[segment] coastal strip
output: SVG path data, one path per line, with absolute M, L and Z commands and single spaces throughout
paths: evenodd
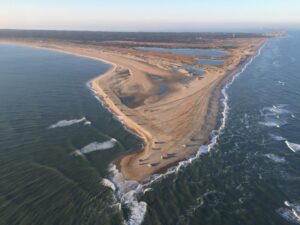
M 231 40 L 237 47 L 229 49 L 230 55 L 224 58 L 225 66 L 204 66 L 200 68 L 206 70 L 203 76 L 192 77 L 185 71 L 174 71 L 175 68 L 194 63 L 195 59 L 193 56 L 177 56 L 173 54 L 148 52 L 148 53 L 131 48 L 106 47 L 58 41 L 45 41 L 39 42 L 31 40 L 19 40 L 22 44 L 59 51 L 66 53 L 98 60 L 111 64 L 112 68 L 104 74 L 90 81 L 90 86 L 93 90 L 105 104 L 124 124 L 130 130 L 142 138 L 144 145 L 142 149 L 118 159 L 116 163 L 118 168 L 126 180 L 133 180 L 141 182 L 153 174 L 162 172 L 177 163 L 190 157 L 198 152 L 199 147 L 208 143 L 211 131 L 216 128 L 220 105 L 221 90 L 229 79 L 234 75 L 236 70 L 251 57 L 255 55 L 265 41 L 265 38 Z M 189 82 L 183 84 L 177 81 L 183 78 L 190 78 Z M 167 91 L 160 95 L 160 87 L 167 87 Z M 214 48 L 220 48 L 220 43 L 216 42 Z M 130 105 L 121 100 L 131 100 Z

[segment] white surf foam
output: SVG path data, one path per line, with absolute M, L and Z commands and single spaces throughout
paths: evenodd
M 284 86 L 285 84 L 286 83 L 282 81 L 278 81 L 278 83 L 279 85 Z
M 110 139 L 110 140 L 103 142 L 99 143 L 101 142 L 93 142 L 87 145 L 80 150 L 81 153 L 86 154 L 87 154 L 91 152 L 102 150 L 106 150 L 114 147 L 116 142 L 116 140 L 114 139 Z
M 156 174 L 151 176 L 144 181 L 148 183 L 144 183 L 143 187 L 147 187 L 153 183 L 159 181 L 164 178 L 170 175 L 171 174 L 176 173 L 190 164 L 195 160 L 199 158 L 202 154 L 208 153 L 217 142 L 219 136 L 222 132 L 225 127 L 229 110 L 227 89 L 231 86 L 237 77 L 245 71 L 248 66 L 252 63 L 255 58 L 261 54 L 261 51 L 264 46 L 262 46 L 259 50 L 256 56 L 253 56 L 244 66 L 239 72 L 235 74 L 232 78 L 225 86 L 222 90 L 222 94 L 223 98 L 221 100 L 223 107 L 223 109 L 221 119 L 221 124 L 218 130 L 213 130 L 211 133 L 211 139 L 209 144 L 207 145 L 200 146 L 200 147 L 196 155 L 191 157 L 185 161 L 183 161 L 179 162 L 178 166 L 172 167 L 167 170 L 164 174 L 160 174 L 158 175 Z
M 271 107 L 265 107 L 261 110 L 260 111 L 261 115 L 264 117 L 264 121 L 259 122 L 261 125 L 269 127 L 275 127 L 279 128 L 284 125 L 288 123 L 288 121 L 290 118 L 291 116 L 293 119 L 294 115 L 287 109 L 287 105 L 285 104 L 276 104 L 278 105 L 274 105 Z
M 288 148 L 294 152 L 296 152 L 300 151 L 300 144 L 292 143 L 286 140 L 285 142 Z
M 78 156 L 83 156 L 83 155 L 80 150 L 75 150 L 75 151 L 71 153 L 71 155 Z
M 277 141 L 283 141 L 287 139 L 281 136 L 270 133 L 269 136 L 273 139 Z
M 137 195 L 136 191 L 133 190 L 127 193 L 122 196 L 122 201 L 130 210 L 130 215 L 127 222 L 128 224 L 129 225 L 139 225 L 143 222 L 147 209 L 147 203 L 142 201 L 138 202 L 136 194 Z
M 276 114 L 291 114 L 291 112 L 285 108 L 288 106 L 285 104 L 276 104 L 278 105 L 274 105 L 271 107 L 265 107 L 264 106 L 263 111 L 272 112 Z
M 175 173 L 186 166 L 191 163 L 196 159 L 200 157 L 200 155 L 208 153 L 217 142 L 218 137 L 224 128 L 227 119 L 227 115 L 229 110 L 227 90 L 238 76 L 245 71 L 245 70 L 253 61 L 257 56 L 259 56 L 263 47 L 261 47 L 258 52 L 256 56 L 252 57 L 244 66 L 239 72 L 234 75 L 230 81 L 225 86 L 222 90 L 223 99 L 221 101 L 223 105 L 223 108 L 221 120 L 221 124 L 218 130 L 213 130 L 211 134 L 212 137 L 210 142 L 208 145 L 204 145 L 200 147 L 196 155 L 190 158 L 185 161 L 179 162 L 180 165 L 169 168 L 166 173 L 157 175 L 158 174 L 153 175 L 146 179 L 144 184 L 139 184 L 134 181 L 126 181 L 123 177 L 121 173 L 117 170 L 115 165 L 111 165 L 110 169 L 113 173 L 113 180 L 117 185 L 117 189 L 116 194 L 121 196 L 121 203 L 129 207 L 130 211 L 131 211 L 130 216 L 127 222 L 130 225 L 139 225 L 143 222 L 147 209 L 147 204 L 144 202 L 139 202 L 137 198 L 137 194 L 144 191 L 150 185 L 154 182 L 156 182 L 171 174 Z M 95 94 L 95 96 L 100 102 L 104 106 L 105 106 L 104 102 Z M 91 90 L 95 93 L 95 91 L 89 86 Z M 118 188 L 121 190 L 118 193 Z M 111 112 L 109 108 L 106 109 Z M 122 123 L 118 117 L 117 119 Z
M 115 184 L 108 179 L 104 178 L 103 178 L 101 182 L 102 185 L 107 187 L 114 191 L 116 191 L 116 189 Z
M 130 211 L 128 220 L 125 222 L 129 225 L 138 225 L 142 223 L 147 210 L 147 206 L 146 202 L 138 201 L 137 196 L 139 193 L 143 193 L 144 191 L 143 185 L 142 185 L 135 181 L 125 180 L 123 176 L 117 169 L 115 165 L 111 165 L 108 170 L 112 173 L 113 181 L 113 182 L 117 184 L 117 189 L 116 194 L 118 198 L 119 198 L 122 205 L 127 207 Z
M 84 123 L 84 125 L 88 125 L 87 126 L 91 125 L 91 121 L 86 120 Z
M 85 121 L 86 123 L 87 119 L 84 117 L 83 117 L 80 119 L 64 120 L 58 121 L 58 122 L 54 124 L 49 126 L 50 130 L 51 129 L 57 128 L 70 126 L 75 124 L 80 123 Z
M 271 154 L 265 154 L 264 156 L 268 158 L 277 163 L 285 163 L 286 161 L 284 157 L 280 157 L 274 154 L 270 153 Z
M 275 127 L 280 128 L 282 126 L 287 124 L 287 121 L 285 120 L 280 120 L 276 121 L 272 120 L 268 120 L 264 122 L 259 122 L 259 124 L 267 127 Z
M 276 210 L 280 215 L 288 221 L 296 224 L 300 224 L 300 205 L 298 203 L 294 203 L 286 201 L 284 203 L 285 207 L 280 208 Z

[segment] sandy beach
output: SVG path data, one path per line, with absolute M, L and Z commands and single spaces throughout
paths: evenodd
M 266 38 L 233 39 L 213 41 L 205 47 L 216 49 L 223 49 L 224 45 L 234 45 L 234 47 L 225 49 L 231 54 L 222 58 L 226 63 L 221 66 L 197 66 L 206 72 L 200 76 L 193 76 L 181 67 L 195 64 L 196 59 L 200 56 L 190 55 L 179 55 L 170 53 L 139 50 L 133 47 L 135 43 L 129 43 L 129 47 L 115 47 L 113 43 L 108 46 L 94 46 L 96 45 L 60 41 L 10 40 L 5 42 L 26 44 L 35 47 L 45 48 L 104 61 L 112 65 L 111 69 L 106 73 L 92 80 L 90 84 L 109 109 L 122 121 L 125 126 L 143 139 L 144 147 L 119 159 L 115 162 L 126 180 L 133 180 L 141 182 L 149 176 L 164 170 L 170 166 L 195 154 L 200 146 L 208 142 L 211 131 L 216 127 L 220 104 L 220 96 L 222 87 L 248 58 L 253 56 L 266 40 Z M 201 48 L 205 45 L 194 45 L 186 46 L 192 48 Z M 171 47 L 179 47 L 175 42 Z M 188 82 L 180 82 L 186 78 Z

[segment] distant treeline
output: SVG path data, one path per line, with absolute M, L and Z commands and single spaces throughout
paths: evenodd
M 45 30 L 22 30 L 0 29 L 0 38 L 23 38 L 46 39 L 57 39 L 61 40 L 84 41 L 95 41 L 99 42 L 104 41 L 127 41 L 150 42 L 166 42 L 170 41 L 183 42 L 187 42 L 199 40 L 204 39 L 216 39 L 233 38 L 231 37 L 239 38 L 256 37 L 260 37 L 264 34 L 254 33 L 210 33 L 200 32 L 202 33 L 194 32 L 114 32 L 92 31 L 67 31 Z

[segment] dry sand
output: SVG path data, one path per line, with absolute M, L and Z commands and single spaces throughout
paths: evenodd
M 195 63 L 195 56 L 176 55 L 169 53 L 147 52 L 131 48 L 107 47 L 67 42 L 48 41 L 10 40 L 10 42 L 18 42 L 37 47 L 47 48 L 105 61 L 113 65 L 112 69 L 105 74 L 98 77 L 91 81 L 91 86 L 106 104 L 123 122 L 128 128 L 140 136 L 144 142 L 144 148 L 118 159 L 116 163 L 126 180 L 135 180 L 141 182 L 150 175 L 157 173 L 180 161 L 185 159 L 196 153 L 200 146 L 208 142 L 210 132 L 215 128 L 219 110 L 221 88 L 231 76 L 247 58 L 254 55 L 266 39 L 262 38 L 247 38 L 241 39 L 213 42 L 208 45 L 212 48 L 220 48 L 226 41 L 235 44 L 235 48 L 228 49 L 230 55 L 225 57 L 226 65 L 217 67 L 207 66 L 200 67 L 207 72 L 200 78 L 196 77 L 187 83 L 181 83 L 177 80 L 190 75 L 182 69 L 178 70 L 179 66 Z M 129 96 L 133 100 L 131 108 L 122 103 L 121 99 Z M 162 83 L 167 87 L 167 92 L 160 94 L 160 87 Z M 161 157 L 167 153 L 171 154 L 165 160 Z M 156 75 L 156 80 L 151 79 L 151 75 Z M 175 43 L 172 47 L 176 47 Z

